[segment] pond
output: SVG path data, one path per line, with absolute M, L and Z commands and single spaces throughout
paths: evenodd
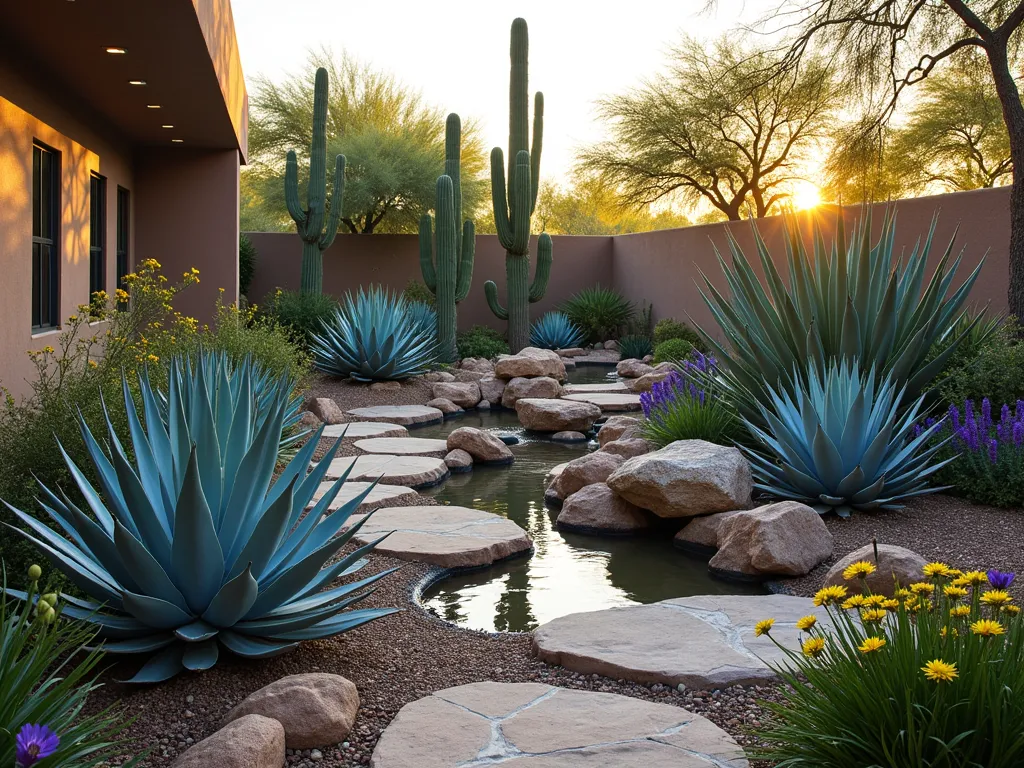
M 699 594 L 761 593 L 759 587 L 722 582 L 709 576 L 706 561 L 683 553 L 672 546 L 671 532 L 646 537 L 602 537 L 560 532 L 554 525 L 559 511 L 544 506 L 545 477 L 551 468 L 597 448 L 596 443 L 564 445 L 524 432 L 513 410 L 469 411 L 466 416 L 414 431 L 416 437 L 440 437 L 463 425 L 519 436 L 521 443 L 510 447 L 517 460 L 510 467 L 477 467 L 471 473 L 453 475 L 443 486 L 421 492 L 442 502 L 489 511 L 509 518 L 527 531 L 535 544 L 531 556 L 506 560 L 493 566 L 448 577 L 428 588 L 422 599 L 426 608 L 441 618 L 467 628 L 488 631 L 529 631 L 548 621 L 567 614 Z M 568 377 L 573 384 L 605 381 L 609 367 L 581 366 Z

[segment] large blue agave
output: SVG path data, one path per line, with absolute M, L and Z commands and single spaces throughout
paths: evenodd
M 104 451 L 83 420 L 80 428 L 102 492 L 98 491 L 58 443 L 89 512 L 78 507 L 65 492 L 41 488 L 40 506 L 64 532 L 63 537 L 25 512 L 9 507 L 30 532 L 13 529 L 38 546 L 91 601 L 63 595 L 65 614 L 95 624 L 110 653 L 153 654 L 130 682 L 158 682 L 186 669 L 207 669 L 217 662 L 220 646 L 243 657 L 263 658 L 287 651 L 303 640 L 329 637 L 396 611 L 388 608 L 344 610 L 368 594 L 365 588 L 391 571 L 331 587 L 335 580 L 358 572 L 378 539 L 326 565 L 347 544 L 363 522 L 341 531 L 370 488 L 333 512 L 328 509 L 346 481 L 343 477 L 303 516 L 341 440 L 306 474 L 323 429 L 306 442 L 272 483 L 283 424 L 289 409 L 287 388 L 280 388 L 269 403 L 255 396 L 251 376 L 244 370 L 234 408 L 214 408 L 214 402 L 227 402 L 225 369 L 202 359 L 193 367 L 194 385 L 182 389 L 179 376 L 171 375 L 165 405 L 147 379 L 140 382 L 144 427 L 125 380 L 124 391 L 134 462 L 130 461 L 108 418 L 109 443 Z
M 577 347 L 583 342 L 583 331 L 569 319 L 565 312 L 553 311 L 545 314 L 534 323 L 531 330 L 530 341 L 531 345 L 535 347 L 554 350 Z
M 349 376 L 359 381 L 400 380 L 425 372 L 436 358 L 436 330 L 432 331 L 427 327 L 422 316 L 412 314 L 405 298 L 379 287 L 371 287 L 368 292 L 361 289 L 355 297 L 347 293 L 341 307 L 325 322 L 321 333 L 311 335 L 312 348 L 317 368 L 326 373 L 338 376 Z
M 806 382 L 791 395 L 784 387 L 768 387 L 769 405 L 759 404 L 768 432 L 747 420 L 747 426 L 769 457 L 747 450 L 755 471 L 756 487 L 778 497 L 806 502 L 822 514 L 833 511 L 846 518 L 852 510 L 889 509 L 900 508 L 900 500 L 941 490 L 927 487 L 927 478 L 949 462 L 928 463 L 944 442 L 926 446 L 932 430 L 915 431 L 915 423 L 924 395 L 900 412 L 905 388 L 897 392 L 893 374 L 886 375 L 876 387 L 874 369 L 863 377 L 857 363 L 832 361 L 824 375 L 813 362 L 808 365 Z

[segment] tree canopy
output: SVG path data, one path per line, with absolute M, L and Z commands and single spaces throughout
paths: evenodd
M 328 106 L 328 155 L 345 154 L 347 162 L 341 230 L 353 233 L 416 232 L 420 215 L 433 209 L 437 177 L 443 172 L 445 113 L 439 108 L 426 104 L 418 92 L 398 82 L 391 74 L 377 71 L 345 54 L 335 55 L 326 49 L 310 53 L 308 67 L 275 83 L 262 75 L 255 78 L 250 114 L 250 167 L 243 173 L 243 223 L 285 230 L 291 228 L 283 193 L 284 161 L 287 150 L 295 150 L 299 160 L 300 190 L 304 190 L 312 132 L 313 80 L 311 73 L 320 66 L 327 68 L 330 88 Z M 474 120 L 464 118 L 462 140 L 463 209 L 471 216 L 482 207 L 488 184 L 482 176 L 487 157 Z
M 801 178 L 797 167 L 805 153 L 824 137 L 840 102 L 840 94 L 828 67 L 821 60 L 811 59 L 798 69 L 771 71 L 777 56 L 770 48 L 745 45 L 734 34 L 717 40 L 709 47 L 689 37 L 672 51 L 668 72 L 629 92 L 604 99 L 599 105 L 599 115 L 609 123 L 611 139 L 581 152 L 581 166 L 621 190 L 626 202 L 642 206 L 672 195 L 691 207 L 705 201 L 734 221 L 750 213 L 761 218 L 787 198 L 791 184 Z

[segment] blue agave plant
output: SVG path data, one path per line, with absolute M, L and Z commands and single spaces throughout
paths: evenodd
M 347 293 L 341 307 L 325 322 L 321 333 L 311 335 L 315 365 L 323 372 L 338 376 L 349 376 L 359 381 L 400 380 L 425 372 L 436 358 L 436 329 L 429 330 L 410 313 L 407 301 L 402 297 L 378 287 L 372 287 L 367 293 L 361 289 L 356 297 Z
M 437 335 L 437 324 L 438 320 L 437 311 L 426 302 L 417 300 L 409 301 L 407 299 L 409 313 L 415 326 L 419 328 L 433 337 Z
M 242 374 L 238 398 L 229 399 L 224 369 L 201 359 L 191 372 L 197 381 L 182 389 L 179 376 L 171 375 L 165 405 L 144 377 L 140 383 L 144 427 L 126 381 L 123 385 L 134 461 L 130 460 L 108 418 L 108 443 L 105 451 L 82 420 L 81 433 L 101 487 L 98 491 L 58 443 L 89 511 L 82 510 L 64 491 L 41 487 L 40 506 L 64 532 L 63 536 L 25 512 L 9 507 L 29 531 L 10 527 L 36 545 L 91 601 L 63 594 L 64 614 L 94 624 L 110 653 L 153 654 L 129 682 L 147 683 L 168 679 L 183 669 L 202 670 L 216 663 L 221 647 L 244 657 L 262 658 L 288 651 L 300 641 L 334 635 L 396 611 L 389 608 L 344 610 L 370 593 L 364 589 L 391 571 L 330 587 L 337 579 L 356 573 L 380 538 L 327 565 L 361 527 L 362 521 L 342 529 L 369 489 L 331 513 L 328 509 L 347 478 L 342 478 L 303 516 L 341 441 L 307 474 L 323 428 L 302 446 L 274 482 L 273 478 L 282 429 L 288 410 L 287 390 L 280 387 L 273 399 L 262 404 L 253 391 L 251 377 Z M 235 406 L 215 408 L 213 403 L 230 400 Z
M 767 387 L 770 403 L 759 404 L 768 432 L 747 420 L 746 426 L 760 442 L 767 457 L 746 449 L 754 467 L 755 487 L 779 497 L 808 503 L 822 514 L 833 511 L 846 518 L 852 510 L 889 509 L 899 508 L 901 499 L 942 490 L 926 487 L 927 478 L 949 462 L 928 463 L 944 442 L 926 445 L 933 430 L 926 430 L 914 436 L 914 426 L 924 395 L 900 412 L 905 389 L 898 391 L 890 373 L 876 386 L 874 369 L 863 377 L 857 363 L 832 361 L 824 375 L 813 362 L 808 366 L 806 384 L 791 394 L 782 387 Z
M 532 346 L 551 350 L 566 349 L 579 346 L 583 339 L 583 331 L 573 323 L 564 312 L 553 311 L 545 314 L 535 322 L 531 330 L 530 342 Z

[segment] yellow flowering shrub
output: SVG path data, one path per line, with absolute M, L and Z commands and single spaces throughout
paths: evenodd
M 757 756 L 781 766 L 800 766 L 916 768 L 920 766 L 1007 768 L 1024 765 L 1024 621 L 1011 589 L 1015 575 L 994 570 L 963 573 L 943 563 L 928 563 L 917 582 L 896 590 L 893 598 L 871 593 L 865 578 L 876 570 L 872 563 L 860 562 L 844 570 L 847 585 L 822 588 L 812 602 L 822 610 L 799 619 L 794 629 L 800 633 L 796 650 L 779 642 L 780 633 L 794 630 L 777 628 L 774 619 L 766 618 L 756 625 L 784 651 L 786 660 L 776 668 L 785 683 L 782 702 L 766 704 L 773 716 L 757 736 L 765 746 Z

